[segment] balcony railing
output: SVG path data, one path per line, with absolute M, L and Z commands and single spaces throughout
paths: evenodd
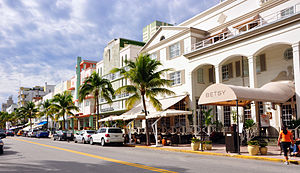
M 244 24 L 240 26 L 235 27 L 234 26 L 232 31 L 228 31 L 218 34 L 196 43 L 192 45 L 191 51 L 194 51 L 220 42 L 225 40 L 252 30 L 259 27 L 275 22 L 282 19 L 287 18 L 299 13 L 300 11 L 300 3 L 299 3 L 295 5 L 281 10 L 275 13 L 265 16 L 262 19 L 261 17 L 250 22 Z

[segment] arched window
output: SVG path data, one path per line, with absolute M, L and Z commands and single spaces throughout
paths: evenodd
M 162 36 L 160 37 L 160 41 L 164 40 L 165 38 L 166 37 Z

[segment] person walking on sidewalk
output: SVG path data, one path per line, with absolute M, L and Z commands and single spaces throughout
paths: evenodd
M 283 150 L 284 151 L 285 163 L 286 164 L 288 165 L 289 164 L 288 159 L 288 149 L 290 148 L 291 144 L 291 143 L 295 143 L 293 141 L 293 135 L 289 130 L 288 131 L 286 126 L 283 126 L 278 138 L 278 146 L 281 145 L 281 150 Z

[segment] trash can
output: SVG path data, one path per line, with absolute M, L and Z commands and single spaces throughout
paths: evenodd
M 225 140 L 226 150 L 227 154 L 229 152 L 234 153 L 238 153 L 238 149 L 237 140 L 238 142 L 237 136 L 238 136 L 236 132 L 226 132 L 225 135 Z

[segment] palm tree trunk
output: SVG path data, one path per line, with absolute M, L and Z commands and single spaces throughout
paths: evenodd
M 46 116 L 47 118 L 47 131 L 49 129 L 48 118 L 48 116 Z
M 95 96 L 95 101 L 96 105 L 95 103 L 96 107 L 96 130 L 100 129 L 99 128 L 99 121 L 98 123 L 99 119 L 99 100 L 98 96 L 99 95 Z
M 29 117 L 30 123 L 30 129 L 32 132 L 32 130 L 31 117 L 30 119 Z
M 144 107 L 145 115 L 145 122 L 146 126 L 145 130 L 146 136 L 146 145 L 150 145 L 150 141 L 148 128 L 147 117 L 146 119 L 147 115 L 147 110 L 145 101 L 145 97 L 143 93 L 142 95 L 143 107 Z
M 63 130 L 67 130 L 66 129 L 65 116 L 66 115 L 63 115 Z

